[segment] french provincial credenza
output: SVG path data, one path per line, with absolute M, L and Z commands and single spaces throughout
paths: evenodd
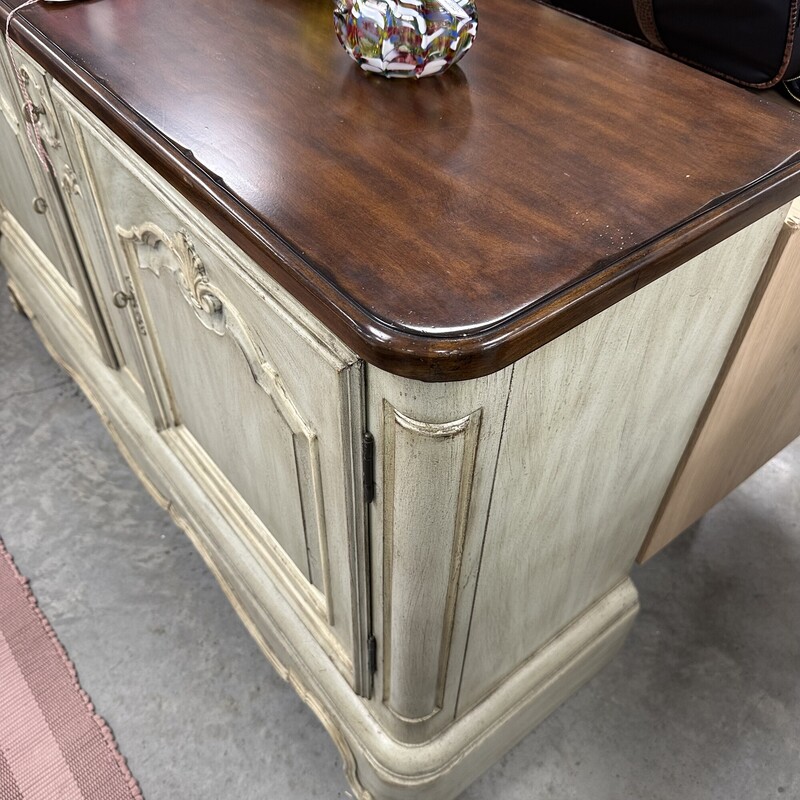
M 484 0 L 478 43 L 460 69 L 420 83 L 391 83 L 363 76 L 338 47 L 327 0 L 240 0 L 223 8 L 210 0 L 101 0 L 29 8 L 11 24 L 16 75 L 4 50 L 0 86 L 0 252 L 12 295 L 53 354 L 86 392 L 141 480 L 192 539 L 270 660 L 315 711 L 341 750 L 349 780 L 359 798 L 452 798 L 605 663 L 622 643 L 639 607 L 630 574 L 636 556 L 649 557 L 800 432 L 799 216 L 788 205 L 800 192 L 800 131 L 797 114 L 528 0 Z M 36 125 L 52 168 L 41 165 L 27 139 L 26 118 Z M 32 100 L 25 112 L 17 76 Z M 17 3 L 0 0 L 0 20 Z

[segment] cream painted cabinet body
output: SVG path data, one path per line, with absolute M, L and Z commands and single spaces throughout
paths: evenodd
M 447 800 L 462 789 L 607 661 L 621 644 L 639 606 L 629 571 L 726 357 L 786 213 L 776 211 L 492 376 L 459 382 L 425 383 L 396 376 L 363 362 L 68 93 L 21 54 L 47 110 L 43 127 L 57 178 L 51 181 L 20 147 L 18 97 L 2 85 L 4 147 L 0 252 L 11 284 L 47 345 L 92 399 L 137 473 L 193 540 L 268 656 L 319 716 L 342 751 L 351 783 L 360 798 Z M 44 181 L 60 216 L 59 226 L 44 226 L 22 201 Z M 63 238 L 75 252 L 62 259 Z

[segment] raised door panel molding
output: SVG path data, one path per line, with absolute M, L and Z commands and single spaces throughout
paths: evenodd
M 325 533 L 317 436 L 288 396 L 283 380 L 232 303 L 220 288 L 211 283 L 204 264 L 186 231 L 178 230 L 172 237 L 152 222 L 128 229 L 116 228 L 130 272 L 132 290 L 127 299 L 144 331 L 149 360 L 158 376 L 161 409 L 168 409 L 166 428 L 181 426 L 192 439 L 195 452 L 203 452 L 211 463 L 228 467 L 221 469 L 249 509 L 255 511 L 265 530 L 260 533 L 282 570 L 302 583 L 295 593 L 305 597 L 309 608 L 330 620 Z M 170 276 L 193 316 L 195 328 L 185 322 L 171 294 L 146 285 L 139 273 L 142 269 L 159 279 Z M 250 408 L 249 420 L 258 421 L 258 429 L 251 432 L 230 430 L 225 437 L 209 435 L 209 430 L 226 425 L 223 415 L 234 414 L 242 408 Z M 234 342 L 239 361 L 197 334 L 201 329 Z M 247 464 L 259 464 L 258 482 L 248 481 L 237 467 L 244 453 L 258 460 L 242 459 Z M 266 404 L 248 392 L 247 382 L 255 385 Z M 210 481 L 210 469 L 199 470 L 201 480 Z M 243 436 L 257 444 L 248 452 Z M 269 486 L 269 492 L 259 491 L 261 485 Z M 269 502 L 278 496 L 280 503 Z
M 32 118 L 31 123 L 35 124 L 44 143 L 51 156 L 62 147 L 62 138 L 43 70 L 14 44 L 10 43 L 17 68 L 20 92 L 24 89 L 30 99 L 31 107 L 30 112 L 25 112 Z
M 93 197 L 98 216 L 94 237 L 106 242 L 108 275 L 105 300 L 115 314 L 118 337 L 129 345 L 126 356 L 136 355 L 140 380 L 154 398 L 149 407 L 163 438 L 209 500 L 231 520 L 251 555 L 270 575 L 303 624 L 322 642 L 329 657 L 358 694 L 371 693 L 369 636 L 370 606 L 367 538 L 360 449 L 364 423 L 363 366 L 357 357 L 57 83 L 52 91 L 61 115 L 70 119 L 67 148 L 78 153 L 76 168 L 85 195 Z
M 383 594 L 384 631 L 383 652 L 384 677 L 383 700 L 395 716 L 406 722 L 424 722 L 442 710 L 470 503 L 481 418 L 480 409 L 453 422 L 433 423 L 414 420 L 386 403 L 384 420 L 384 549 Z
M 118 292 L 132 294 L 132 281 L 118 247 L 118 236 L 107 224 L 100 211 L 103 204 L 100 183 L 89 156 L 93 143 L 90 136 L 85 136 L 80 121 L 74 117 L 72 107 L 64 102 L 56 84 L 53 94 L 55 108 L 59 116 L 68 158 L 55 160 L 61 192 L 84 262 L 86 275 L 91 284 L 98 311 L 104 320 L 111 357 L 106 361 L 118 370 L 126 390 L 144 410 L 149 410 L 158 426 L 162 428 L 169 424 L 167 410 L 159 408 L 159 397 L 153 388 L 156 379 L 138 338 L 146 333 L 138 309 L 132 304 L 123 312 L 114 303 Z
M 117 231 L 132 275 L 139 267 L 161 278 L 162 268 L 173 276 L 186 302 L 193 310 L 197 319 L 206 329 L 219 336 L 229 335 L 240 350 L 252 379 L 269 398 L 274 410 L 267 425 L 274 442 L 274 468 L 265 472 L 264 478 L 271 488 L 287 501 L 280 510 L 283 519 L 273 521 L 269 528 L 279 544 L 306 579 L 327 597 L 328 583 L 327 549 L 317 436 L 293 403 L 280 376 L 260 348 L 240 315 L 221 290 L 209 281 L 205 266 L 186 231 L 179 231 L 171 237 L 154 224 L 148 223 L 128 230 L 118 227 Z M 162 407 L 167 408 L 174 404 L 165 372 L 161 383 L 168 395 L 162 399 Z M 172 425 L 180 422 L 179 411 L 171 410 Z M 140 246 L 153 251 L 143 258 L 139 251 Z M 173 257 L 159 258 L 161 249 L 168 251 Z M 332 622 L 332 610 L 326 604 L 326 616 Z M 142 318 L 143 329 L 155 329 L 156 322 L 147 326 Z M 156 350 L 157 364 L 163 364 L 162 354 Z M 135 295 L 128 298 L 131 305 L 137 302 Z
M 118 241 L 132 287 L 125 307 L 134 307 L 147 335 L 139 337 L 167 423 L 163 428 L 165 439 L 197 480 L 205 494 L 234 521 L 256 557 L 266 565 L 309 628 L 325 642 L 332 661 L 359 687 L 369 683 L 359 651 L 366 634 L 352 600 L 356 538 L 347 515 L 347 496 L 356 485 L 345 464 L 346 453 L 341 438 L 344 390 L 351 388 L 350 369 L 342 363 L 339 371 L 330 368 L 297 340 L 291 348 L 292 331 L 279 325 L 269 306 L 243 282 L 236 269 L 206 242 L 201 243 L 185 227 L 164 225 L 149 221 L 129 227 L 116 226 Z M 298 393 L 298 375 L 315 376 L 302 393 Z M 278 347 L 290 347 L 291 355 L 283 353 L 277 361 Z M 162 220 L 170 216 L 161 208 Z
M 0 150 L 3 156 L 3 167 L 0 176 L 0 201 L 24 228 L 42 250 L 53 270 L 67 284 L 71 284 L 72 280 L 65 262 L 63 249 L 57 241 L 52 219 L 53 213 L 45 197 L 45 174 L 32 152 L 22 120 L 23 110 L 18 88 L 12 78 L 12 71 L 7 52 L 0 45 L 0 123 L 4 123 L 0 135 Z M 73 292 L 73 302 L 77 307 L 80 303 L 78 296 Z
M 61 283 L 70 299 L 71 304 L 77 308 L 81 302 L 73 289 L 45 209 L 45 214 L 37 213 L 37 200 L 42 194 L 34 179 L 39 177 L 32 174 L 25 159 L 19 137 L 19 132 L 6 124 L 4 118 L 0 116 L 0 152 L 3 158 L 2 170 L 0 170 L 0 204 L 26 231 L 42 252 L 43 262 L 52 274 L 53 280 Z
M 653 556 L 783 448 L 800 435 L 800 227 L 800 202 L 796 200 L 782 229 L 732 348 L 639 555 L 639 560 L 644 561 Z
M 368 427 L 375 437 L 375 500 L 370 506 L 370 529 L 373 620 L 377 657 L 374 692 L 369 709 L 396 740 L 415 745 L 431 740 L 454 722 L 467 637 L 507 399 L 513 367 L 480 379 L 447 384 L 410 381 L 368 366 L 366 378 Z

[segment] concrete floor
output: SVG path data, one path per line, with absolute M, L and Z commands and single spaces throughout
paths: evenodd
M 87 401 L 49 358 L 27 322 L 2 301 L 0 315 L 0 532 L 78 668 L 81 682 L 111 726 L 147 800 L 272 800 L 350 797 L 337 754 L 321 725 L 263 658 L 193 548 L 132 475 Z M 652 562 L 634 572 L 643 610 L 621 655 L 464 794 L 461 800 L 658 800 L 800 798 L 800 440 L 776 458 Z

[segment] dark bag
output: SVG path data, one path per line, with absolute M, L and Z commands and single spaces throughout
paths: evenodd
M 800 96 L 800 35 L 798 31 L 800 0 L 544 0 L 547 4 L 589 19 L 636 39 L 645 40 L 655 48 L 692 65 L 747 87 L 765 89 L 784 82 Z

